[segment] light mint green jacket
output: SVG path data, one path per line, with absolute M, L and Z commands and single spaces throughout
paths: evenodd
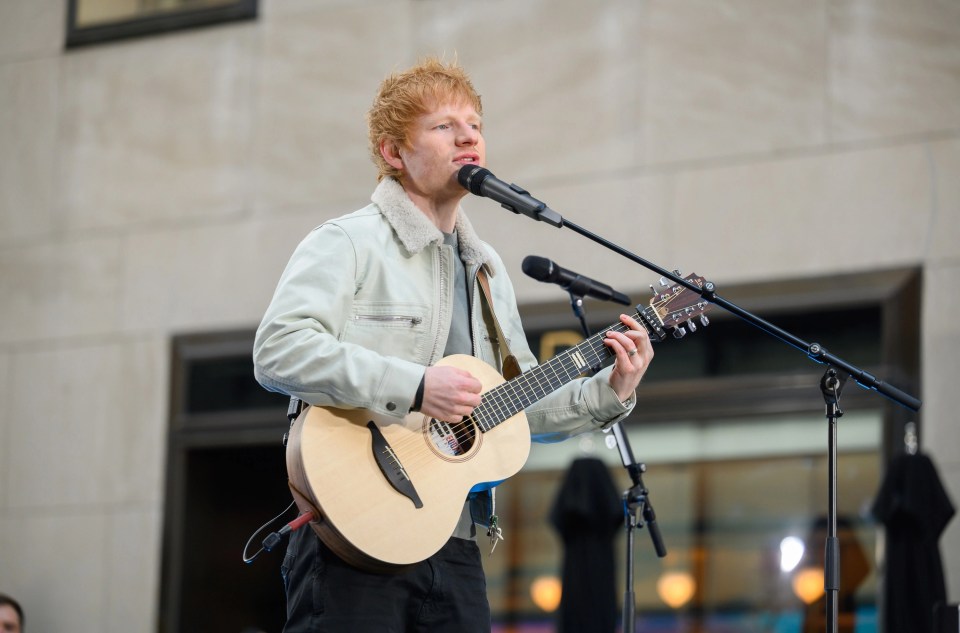
M 449 249 L 443 249 L 443 235 L 413 203 L 396 180 L 383 179 L 372 195 L 372 205 L 325 223 L 306 236 L 292 255 L 256 335 L 253 353 L 256 379 L 267 389 L 292 395 L 314 405 L 364 409 L 401 418 L 409 412 L 426 367 L 439 360 L 445 347 L 453 304 L 454 266 Z M 501 367 L 500 348 L 475 276 L 482 265 L 489 279 L 494 306 L 509 349 L 524 370 L 536 364 L 523 332 L 513 289 L 500 257 L 478 237 L 461 209 L 456 220 L 461 257 L 472 281 L 471 328 L 475 356 L 497 368 Z M 634 396 L 624 405 L 609 384 L 609 367 L 592 377 L 573 380 L 526 410 L 534 440 L 555 441 L 577 433 L 606 427 L 626 416 L 635 404 Z

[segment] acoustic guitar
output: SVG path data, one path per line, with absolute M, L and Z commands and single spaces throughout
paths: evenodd
M 309 524 L 327 546 L 348 563 L 367 571 L 394 572 L 426 559 L 443 546 L 455 528 L 469 491 L 478 484 L 505 480 L 521 469 L 529 455 L 531 436 L 524 409 L 569 382 L 601 365 L 614 354 L 602 342 L 607 330 L 625 331 L 629 328 L 619 322 L 506 382 L 492 366 L 468 354 L 448 356 L 437 363 L 466 369 L 482 383 L 482 401 L 468 417 L 453 425 L 414 412 L 401 419 L 359 409 L 307 407 L 291 427 L 285 455 L 291 490 L 301 512 L 312 512 L 315 519 Z M 646 328 L 652 341 L 662 341 L 670 330 L 676 335 L 697 327 L 691 320 L 698 315 L 705 326 L 709 303 L 688 289 L 677 284 L 654 296 L 647 307 L 638 306 L 634 318 Z M 685 279 L 702 287 L 704 278 L 690 275 Z

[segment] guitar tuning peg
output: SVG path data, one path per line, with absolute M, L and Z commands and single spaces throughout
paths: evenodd
M 652 294 L 655 295 L 657 294 L 656 290 L 653 284 L 649 284 L 649 288 L 650 288 Z
M 673 333 L 673 337 L 677 339 L 683 338 L 687 333 L 686 327 L 681 326 L 674 329 Z
M 705 314 L 700 314 L 699 319 L 701 323 L 704 327 L 709 326 L 710 322 L 708 318 Z
M 660 286 L 665 287 L 667 287 L 669 284 L 666 278 L 667 277 L 661 277 L 659 281 Z
M 672 271 L 674 275 L 675 275 L 678 277 L 682 277 L 682 273 L 680 269 L 678 268 L 679 269 L 675 269 Z
M 697 331 L 697 327 L 695 323 L 693 321 L 689 321 L 687 324 L 687 328 L 688 328 L 690 332 L 695 332 Z

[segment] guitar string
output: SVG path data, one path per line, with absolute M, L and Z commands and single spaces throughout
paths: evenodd
M 456 452 L 462 445 L 476 441 L 478 433 L 484 433 L 491 430 L 583 373 L 586 366 L 593 366 L 614 354 L 602 341 L 608 331 L 626 332 L 630 329 L 622 323 L 616 323 L 586 339 L 580 344 L 561 353 L 542 364 L 538 365 L 510 381 L 498 384 L 483 394 L 481 403 L 463 421 L 456 423 L 445 423 L 437 421 L 443 431 L 443 438 L 448 440 L 451 450 Z M 409 450 L 411 446 L 422 445 L 421 432 L 397 440 L 394 446 L 395 452 L 409 453 L 403 461 L 404 467 L 413 467 L 422 461 L 416 458 L 423 453 L 425 462 L 433 461 L 434 450 L 427 446 L 425 451 Z M 686 293 L 682 292 L 665 296 L 659 301 L 652 301 L 650 307 L 657 311 L 668 306 Z M 592 358 L 584 365 L 579 365 L 572 359 L 576 352 L 592 353 Z M 553 379 L 544 383 L 540 381 L 540 375 L 553 371 Z M 561 373 L 557 371 L 557 365 L 563 367 L 568 360 L 571 366 Z M 633 317 L 648 327 L 638 311 Z M 520 402 L 520 407 L 513 406 L 512 402 Z M 517 386 L 522 389 L 518 394 Z
M 475 441 L 476 434 L 491 430 L 511 417 L 583 373 L 586 366 L 577 364 L 572 355 L 578 351 L 582 352 L 589 365 L 596 364 L 611 355 L 602 340 L 607 330 L 616 329 L 623 331 L 629 329 L 622 324 L 615 324 L 573 348 L 564 351 L 547 361 L 530 369 L 514 379 L 498 384 L 483 394 L 481 403 L 462 423 L 442 423 L 453 432 L 447 435 L 458 446 Z M 394 442 L 395 453 L 406 453 L 403 463 L 405 467 L 431 461 L 435 454 L 429 446 L 424 446 L 422 438 L 423 432 L 415 432 Z M 426 451 L 416 450 L 416 446 L 422 446 Z M 424 460 L 417 459 L 422 453 Z
M 565 350 L 545 363 L 536 366 L 510 381 L 498 384 L 483 394 L 481 403 L 466 420 L 467 427 L 462 427 L 451 434 L 453 441 L 460 445 L 473 440 L 475 433 L 488 431 L 583 372 L 583 366 L 577 369 L 572 357 L 575 352 L 580 351 L 593 356 L 590 365 L 600 361 L 604 358 L 598 354 L 597 348 L 609 349 L 600 342 L 607 329 L 618 329 L 625 332 L 627 328 L 622 324 L 614 324 L 586 341 L 575 348 Z M 400 440 L 396 446 L 401 452 L 411 444 L 421 444 L 420 432 Z M 446 423 L 448 428 L 456 428 L 458 424 Z M 510 401 L 519 402 L 521 406 L 512 406 Z M 548 372 L 553 372 L 553 380 L 549 380 Z M 540 380 L 541 374 L 548 380 Z M 535 391 L 539 385 L 541 393 Z M 434 452 L 428 447 L 429 455 Z M 473 427 L 480 427 L 476 432 Z
M 477 434 L 491 430 L 583 373 L 584 365 L 578 365 L 572 359 L 576 352 L 591 352 L 594 358 L 586 365 L 593 366 L 614 354 L 602 342 L 607 331 L 614 330 L 625 333 L 629 328 L 621 323 L 615 323 L 564 352 L 522 374 L 513 380 L 498 384 L 483 394 L 481 404 L 468 416 L 458 423 L 445 423 L 437 421 L 445 431 L 442 437 L 451 441 L 451 450 L 457 451 L 461 445 L 475 441 Z M 403 461 L 403 465 L 415 466 L 422 461 L 416 458 L 422 453 L 425 462 L 431 462 L 436 452 L 427 445 L 425 451 L 411 450 L 411 446 L 423 446 L 421 431 L 395 441 L 395 453 L 404 452 L 408 455 Z M 680 292 L 663 297 L 660 301 L 652 301 L 650 307 L 657 312 L 687 293 Z M 538 394 L 536 388 L 544 383 L 532 383 L 549 370 L 553 371 L 553 381 L 546 382 L 547 389 Z M 571 367 L 561 374 L 555 370 L 558 365 L 562 366 L 569 360 Z M 644 320 L 638 312 L 633 316 L 647 327 Z M 521 407 L 514 406 L 512 402 L 519 402 Z M 522 389 L 518 394 L 517 387 Z
M 564 372 L 566 375 L 560 377 L 560 384 L 548 383 L 549 391 L 537 394 L 536 385 L 526 384 L 527 389 L 521 396 L 534 395 L 535 399 L 530 401 L 520 398 L 521 407 L 507 407 L 493 413 L 498 413 L 491 424 L 483 419 L 488 402 L 482 402 L 467 419 L 481 427 L 481 431 L 485 432 L 490 430 L 519 411 L 530 405 L 577 376 L 582 374 L 585 366 L 574 363 L 575 368 Z M 582 343 L 539 366 L 549 370 L 555 368 L 557 364 L 550 362 L 556 359 L 561 364 L 573 357 L 576 352 L 583 351 L 592 352 L 594 357 L 591 362 L 585 363 L 591 366 L 614 354 L 607 346 L 603 345 L 602 341 L 607 331 L 614 330 L 624 332 L 630 329 L 621 323 L 616 323 L 584 341 L 587 345 L 581 350 Z M 666 296 L 657 302 L 651 302 L 651 308 L 657 309 L 669 305 L 685 293 L 679 293 Z M 545 372 L 531 372 L 534 379 Z M 633 317 L 644 323 L 644 321 L 639 313 Z M 554 370 L 554 378 L 559 377 Z M 468 428 L 467 433 L 471 433 Z

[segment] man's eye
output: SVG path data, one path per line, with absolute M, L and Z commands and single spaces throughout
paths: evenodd
M 438 124 L 435 129 L 444 130 L 449 128 L 450 127 L 446 124 Z

